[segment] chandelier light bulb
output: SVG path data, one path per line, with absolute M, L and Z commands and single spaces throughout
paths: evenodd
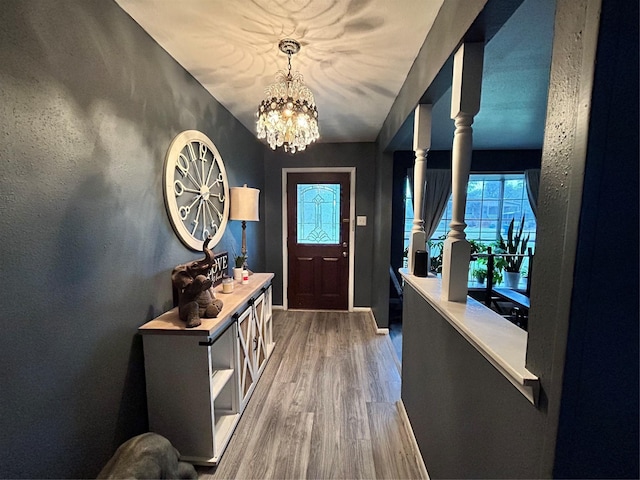
M 316 141 L 319 137 L 318 123 L 317 119 L 318 115 L 313 94 L 304 84 L 302 75 L 298 72 L 291 73 L 291 56 L 300 50 L 300 45 L 297 41 L 289 39 L 280 40 L 279 49 L 288 56 L 288 72 L 278 71 L 276 75 L 276 82 L 268 87 L 265 91 L 265 99 L 261 102 L 257 112 L 257 136 L 261 139 L 265 138 L 272 149 L 283 147 L 285 151 L 292 153 L 303 150 L 312 142 Z

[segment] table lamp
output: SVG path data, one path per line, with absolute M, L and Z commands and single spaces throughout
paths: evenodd
M 251 188 L 250 189 L 245 183 L 243 187 L 234 187 L 230 188 L 230 220 L 238 220 L 242 221 L 242 247 L 241 251 L 246 263 L 247 254 L 246 243 L 246 221 L 259 221 L 259 189 Z

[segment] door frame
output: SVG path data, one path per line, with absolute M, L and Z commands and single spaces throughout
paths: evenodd
M 349 173 L 350 179 L 350 189 L 349 234 L 349 253 L 348 268 L 349 272 L 348 285 L 348 311 L 353 312 L 354 294 L 354 274 L 355 252 L 355 195 L 356 167 L 302 167 L 300 168 L 282 168 L 282 243 L 283 265 L 282 277 L 283 279 L 283 309 L 288 311 L 288 266 L 287 229 L 288 225 L 287 204 L 287 181 L 289 173 Z

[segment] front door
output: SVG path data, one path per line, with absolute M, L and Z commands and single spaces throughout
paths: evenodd
M 288 308 L 299 309 L 321 309 L 348 310 L 349 252 L 350 173 L 334 172 L 316 172 L 312 173 L 287 173 L 287 224 L 288 236 L 287 240 L 288 260 Z

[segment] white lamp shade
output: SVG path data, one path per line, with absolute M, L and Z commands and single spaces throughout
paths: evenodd
M 230 220 L 259 221 L 259 189 L 251 188 L 247 187 L 246 184 L 242 187 L 234 187 L 230 188 Z

